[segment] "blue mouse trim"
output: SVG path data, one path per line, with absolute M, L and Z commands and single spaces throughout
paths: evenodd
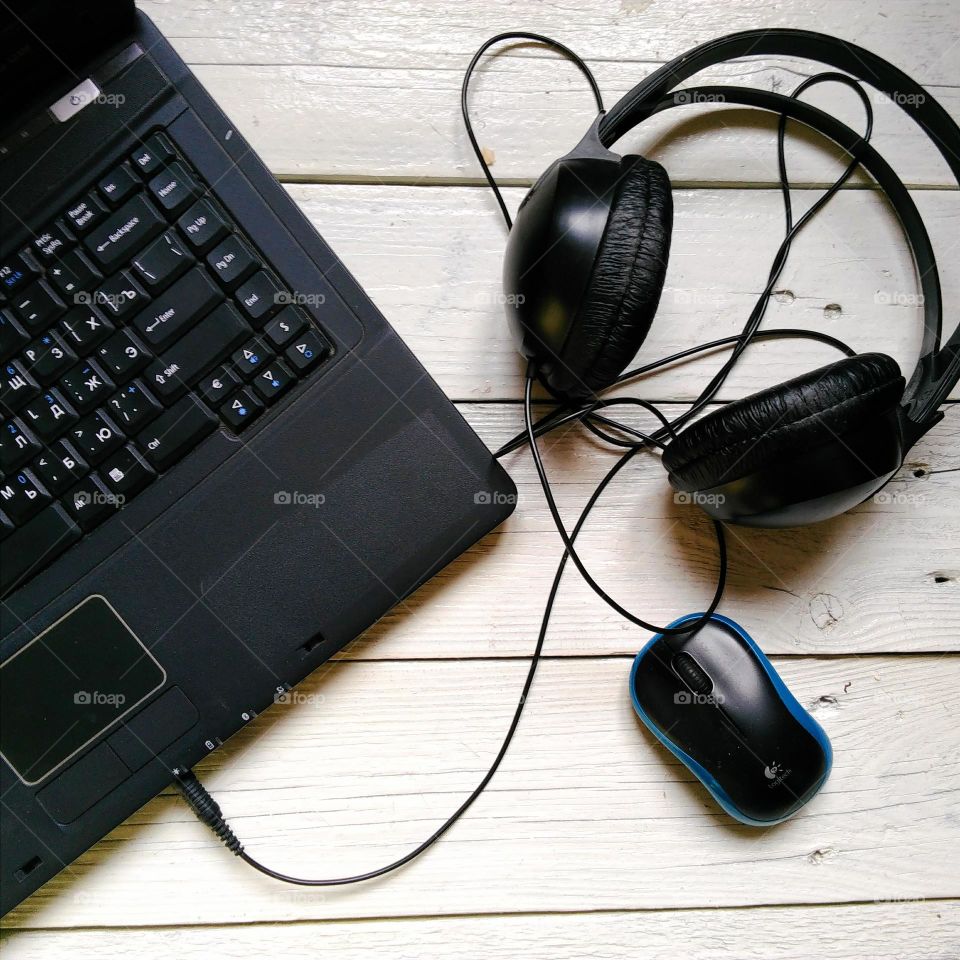
M 663 634 L 657 634 L 640 650 L 635 659 L 630 673 L 630 690 L 632 703 L 637 714 L 645 725 L 664 746 L 697 776 L 725 812 L 735 819 L 749 826 L 770 826 L 781 823 L 795 815 L 800 809 L 784 817 L 771 820 L 757 820 L 746 816 L 738 809 L 724 789 L 704 767 L 668 739 L 641 706 L 636 693 L 636 675 L 640 662 L 654 644 L 663 638 Z M 749 634 L 738 624 L 725 616 L 715 613 L 710 618 L 734 630 L 753 650 L 785 705 L 793 716 L 817 741 L 823 750 L 826 758 L 826 770 L 805 804 L 819 791 L 828 777 L 832 768 L 833 756 L 832 746 L 824 730 L 801 705 L 787 687 L 766 656 Z M 693 613 L 679 618 L 668 625 L 670 629 L 702 618 L 703 613 Z

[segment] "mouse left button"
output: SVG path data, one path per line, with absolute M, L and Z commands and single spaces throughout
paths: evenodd
M 113 749 L 106 743 L 101 743 L 70 766 L 37 794 L 37 799 L 54 820 L 62 824 L 70 824 L 130 776 L 131 772 Z

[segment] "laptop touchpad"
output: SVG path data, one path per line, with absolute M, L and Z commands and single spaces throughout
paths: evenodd
M 31 641 L 0 667 L 0 753 L 26 784 L 34 784 L 64 764 L 103 731 L 114 724 L 165 682 L 165 672 L 104 597 L 92 595 Z

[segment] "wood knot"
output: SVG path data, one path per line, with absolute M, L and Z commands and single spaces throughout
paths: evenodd
M 809 605 L 811 618 L 819 630 L 824 631 L 828 630 L 836 624 L 844 615 L 843 603 L 836 596 L 826 593 L 819 593 L 812 598 Z

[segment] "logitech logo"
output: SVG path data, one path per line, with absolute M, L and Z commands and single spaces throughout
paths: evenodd
M 771 789 L 782 784 L 791 773 L 792 769 L 785 769 L 781 763 L 775 761 L 764 768 L 764 775 L 770 782 L 768 785 Z

